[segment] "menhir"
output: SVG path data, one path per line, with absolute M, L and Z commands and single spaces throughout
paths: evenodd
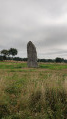
M 34 67 L 32 68 L 38 67 L 37 58 L 37 54 L 35 45 L 30 41 L 29 41 L 27 45 L 27 52 L 28 62 L 27 60 L 28 67 Z

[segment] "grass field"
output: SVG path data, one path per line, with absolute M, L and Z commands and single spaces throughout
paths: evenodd
M 67 119 L 67 64 L 57 64 L 55 63 L 51 64 L 39 63 L 39 67 L 37 68 L 29 68 L 27 67 L 27 63 L 21 62 L 0 62 L 0 119 Z

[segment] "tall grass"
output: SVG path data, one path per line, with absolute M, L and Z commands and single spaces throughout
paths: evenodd
M 10 71 L 5 69 L 3 74 L 3 70 L 2 69 L 0 74 L 1 75 L 0 80 L 0 118 L 3 119 L 67 119 L 67 74 L 64 72 L 67 70 L 62 70 L 56 71 L 58 70 L 53 70 L 47 69 L 49 70 L 44 70 L 40 68 L 36 69 L 21 69 L 23 70 L 19 69 L 15 69 L 15 71 L 13 72 L 11 71 L 12 69 Z M 21 72 L 18 71 L 21 70 Z

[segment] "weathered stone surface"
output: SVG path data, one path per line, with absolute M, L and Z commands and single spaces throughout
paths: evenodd
M 28 62 L 28 67 L 38 67 L 37 60 L 37 54 L 35 45 L 30 41 L 29 41 L 27 45 L 27 54 L 28 60 L 27 64 Z

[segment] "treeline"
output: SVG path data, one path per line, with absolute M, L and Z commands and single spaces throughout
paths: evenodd
M 0 53 L 0 61 L 6 60 L 10 60 L 21 61 L 27 61 L 27 58 L 23 58 L 17 57 L 14 56 L 18 54 L 18 50 L 14 48 L 11 48 L 7 50 L 5 49 L 1 50 Z M 63 58 L 58 57 L 54 59 L 38 59 L 38 62 L 43 62 L 48 63 L 46 62 L 55 63 L 53 62 L 60 63 L 64 63 L 62 62 L 67 63 L 67 59 L 63 59 Z
M 27 58 L 14 57 L 5 57 L 0 55 L 0 61 L 8 60 L 21 61 L 27 61 Z
M 63 58 L 58 57 L 54 59 L 38 59 L 38 62 L 43 62 L 48 63 L 46 62 L 52 63 L 56 62 L 57 63 L 67 63 L 67 59 L 63 59 Z
M 65 59 L 57 57 L 58 58 L 52 59 L 38 59 L 38 62 L 51 63 L 56 63 L 54 62 L 59 63 L 67 63 L 67 59 Z M 9 57 L 1 56 L 0 54 L 0 61 L 7 60 L 22 61 L 27 61 L 27 58 L 14 57 Z

